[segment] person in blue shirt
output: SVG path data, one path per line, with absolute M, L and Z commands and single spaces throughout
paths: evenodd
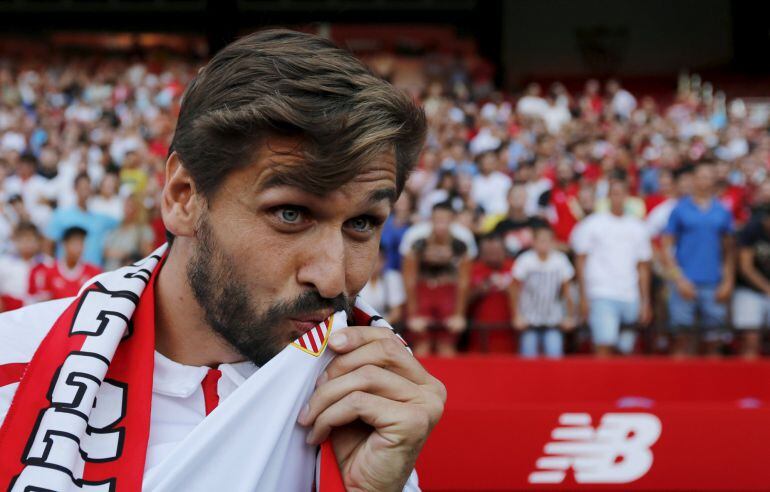
M 733 236 L 733 222 L 731 214 L 714 196 L 715 172 L 713 164 L 703 161 L 695 167 L 692 195 L 681 198 L 673 210 L 662 236 L 664 261 L 670 283 L 669 288 L 669 319 L 673 337 L 673 354 L 679 357 L 693 353 L 694 331 L 700 331 L 706 354 L 718 356 L 720 347 L 719 337 L 726 321 L 726 304 L 732 296 L 735 268 Z
M 57 249 L 57 257 L 61 257 L 62 252 L 60 242 L 65 231 L 73 227 L 79 227 L 87 231 L 83 256 L 83 261 L 102 267 L 103 259 L 104 242 L 108 234 L 119 225 L 119 221 L 109 216 L 89 211 L 87 207 L 88 200 L 92 193 L 91 181 L 87 173 L 81 173 L 75 179 L 74 183 L 77 200 L 76 205 L 57 209 L 53 214 L 45 230 L 45 234 L 48 239 L 58 244 Z

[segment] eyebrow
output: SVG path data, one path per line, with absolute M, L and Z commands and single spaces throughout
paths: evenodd
M 325 194 L 321 191 L 309 189 L 292 179 L 287 179 L 285 174 L 276 173 L 266 179 L 258 186 L 256 191 L 260 193 L 272 188 L 285 186 L 295 188 L 308 193 L 321 197 Z M 373 205 L 386 199 L 392 206 L 397 199 L 397 193 L 395 188 L 390 187 L 373 190 L 366 198 L 365 201 L 368 205 Z
M 388 200 L 391 206 L 394 204 L 397 198 L 397 194 L 394 188 L 389 187 L 375 190 L 369 194 L 365 201 L 370 204 L 374 204 L 383 200 Z

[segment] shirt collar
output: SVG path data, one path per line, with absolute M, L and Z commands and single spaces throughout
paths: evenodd
M 194 366 L 186 365 L 173 361 L 155 350 L 154 361 L 153 392 L 168 396 L 184 398 L 191 396 L 200 386 L 210 368 L 206 366 Z M 258 366 L 248 361 L 229 364 L 221 364 L 216 368 L 222 372 L 222 377 L 235 388 L 241 385 L 244 381 L 258 370 Z

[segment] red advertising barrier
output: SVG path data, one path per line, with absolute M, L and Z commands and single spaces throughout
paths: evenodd
M 512 357 L 468 357 L 453 359 L 424 359 L 425 367 L 446 384 L 449 396 L 444 416 L 429 438 L 417 464 L 421 485 L 425 491 L 584 490 L 770 490 L 770 361 L 748 362 L 737 360 L 678 360 L 651 358 L 601 360 L 576 358 L 560 360 L 524 360 Z

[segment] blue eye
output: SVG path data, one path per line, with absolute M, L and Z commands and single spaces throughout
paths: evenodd
M 301 213 L 298 209 L 294 208 L 283 208 L 279 210 L 280 218 L 284 221 L 288 223 L 294 223 L 298 222 L 301 218 Z
M 350 220 L 349 222 L 350 226 L 355 232 L 366 233 L 370 232 L 374 227 L 373 221 L 370 217 L 362 216 Z

